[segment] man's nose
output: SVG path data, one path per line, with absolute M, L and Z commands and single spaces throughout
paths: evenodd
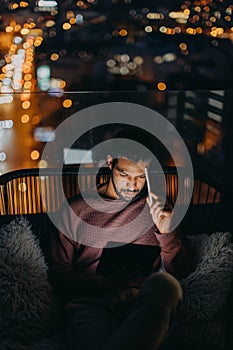
M 127 187 L 132 190 L 134 190 L 137 186 L 137 179 L 133 178 L 129 178 L 128 180 Z

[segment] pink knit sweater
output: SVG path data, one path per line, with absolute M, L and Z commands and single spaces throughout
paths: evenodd
M 165 234 L 160 234 L 153 222 L 145 198 L 139 198 L 128 203 L 118 199 L 114 200 L 98 196 L 94 189 L 85 193 L 85 199 L 79 195 L 69 200 L 69 205 L 72 210 L 62 207 L 59 213 L 59 232 L 51 238 L 51 257 L 50 264 L 51 278 L 56 289 L 68 299 L 80 296 L 94 296 L 98 297 L 112 292 L 117 289 L 125 289 L 133 286 L 138 288 L 143 281 L 142 276 L 113 276 L 107 279 L 99 274 L 96 270 L 98 265 L 104 248 L 110 244 L 119 245 L 130 243 L 134 244 L 159 246 L 158 255 L 155 259 L 153 266 L 153 271 L 157 271 L 160 267 L 162 258 L 166 271 L 174 275 L 178 278 L 185 276 L 190 269 L 191 263 L 190 254 L 176 231 Z

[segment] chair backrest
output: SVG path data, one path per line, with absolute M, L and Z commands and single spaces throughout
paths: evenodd
M 16 170 L 0 176 L 0 216 L 25 215 L 31 215 L 57 211 L 65 199 L 77 194 L 96 185 L 107 181 L 110 175 L 109 168 L 105 167 L 99 169 L 95 167 L 87 167 L 80 170 L 80 166 L 67 166 L 63 168 L 62 172 L 58 169 L 54 168 L 36 169 L 38 168 L 30 169 Z M 210 215 L 216 217 L 221 205 L 221 188 L 216 184 L 214 184 L 196 175 L 194 183 L 193 195 L 186 218 L 186 226 L 189 227 L 188 233 L 194 230 L 194 224 L 200 226 L 198 230 L 204 230 L 203 222 L 207 224 L 210 219 Z M 153 190 L 159 193 L 166 191 L 168 197 L 174 204 L 177 200 L 178 184 L 182 186 L 182 196 L 178 198 L 180 205 L 187 204 L 190 187 L 190 179 L 185 173 L 184 168 L 179 174 L 183 174 L 181 181 L 179 181 L 176 167 L 166 167 L 163 172 L 158 172 L 154 171 L 150 175 L 154 185 Z M 211 223 L 218 229 L 221 228 L 215 223 Z M 213 230 L 215 227 L 211 227 L 206 231 Z M 204 213 L 207 208 L 211 211 Z M 166 183 L 164 180 L 165 175 Z
M 79 167 L 69 167 L 63 169 L 61 174 L 60 169 L 52 168 L 40 169 L 36 168 L 19 170 L 13 171 L 3 175 L 0 178 L 0 215 L 39 214 L 37 213 L 56 212 L 64 200 L 75 195 L 96 185 L 96 183 L 106 182 L 109 175 L 108 169 L 103 169 L 101 173 L 97 175 L 97 168 L 87 168 L 79 172 Z

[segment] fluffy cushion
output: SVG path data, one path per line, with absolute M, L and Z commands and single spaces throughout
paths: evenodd
M 17 341 L 27 342 L 45 334 L 49 330 L 50 322 L 54 313 L 52 289 L 47 276 L 47 266 L 44 259 L 42 251 L 36 238 L 32 233 L 29 225 L 26 219 L 19 218 L 0 228 L 0 330 L 0 348 L 5 348 L 4 344 L 16 344 Z
M 20 218 L 0 228 L 0 348 L 5 350 L 43 349 L 53 348 L 60 349 L 64 346 L 62 337 L 58 335 L 40 341 L 28 347 L 26 343 L 27 339 L 31 341 L 39 337 L 44 338 L 50 329 L 50 321 L 54 321 L 54 308 L 52 290 L 47 275 L 47 267 L 39 243 L 33 234 L 26 219 Z M 196 321 L 210 319 L 223 308 L 231 285 L 233 272 L 233 246 L 230 233 L 219 233 L 208 235 L 189 236 L 195 259 L 195 270 L 187 277 L 180 281 L 184 291 L 184 302 L 181 310 L 182 320 Z
M 173 328 L 165 348 L 167 350 L 198 350 L 226 350 L 226 336 L 223 324 L 214 320 L 211 321 L 207 320 L 200 320 L 198 321 L 187 321 L 180 323 L 175 324 L 174 328 Z
M 231 243 L 232 237 L 230 233 L 217 232 L 210 235 L 204 235 L 189 236 L 188 239 L 190 240 L 194 255 L 195 263 L 195 270 L 187 277 L 181 281 L 184 293 L 184 299 L 181 311 L 183 319 L 196 320 L 200 320 L 209 319 L 222 310 L 227 298 L 231 286 L 233 273 L 233 243 Z

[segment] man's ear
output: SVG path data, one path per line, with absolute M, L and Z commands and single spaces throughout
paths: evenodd
M 107 162 L 108 166 L 110 169 L 111 170 L 112 170 L 112 166 L 113 160 L 112 156 L 108 154 L 107 157 Z

